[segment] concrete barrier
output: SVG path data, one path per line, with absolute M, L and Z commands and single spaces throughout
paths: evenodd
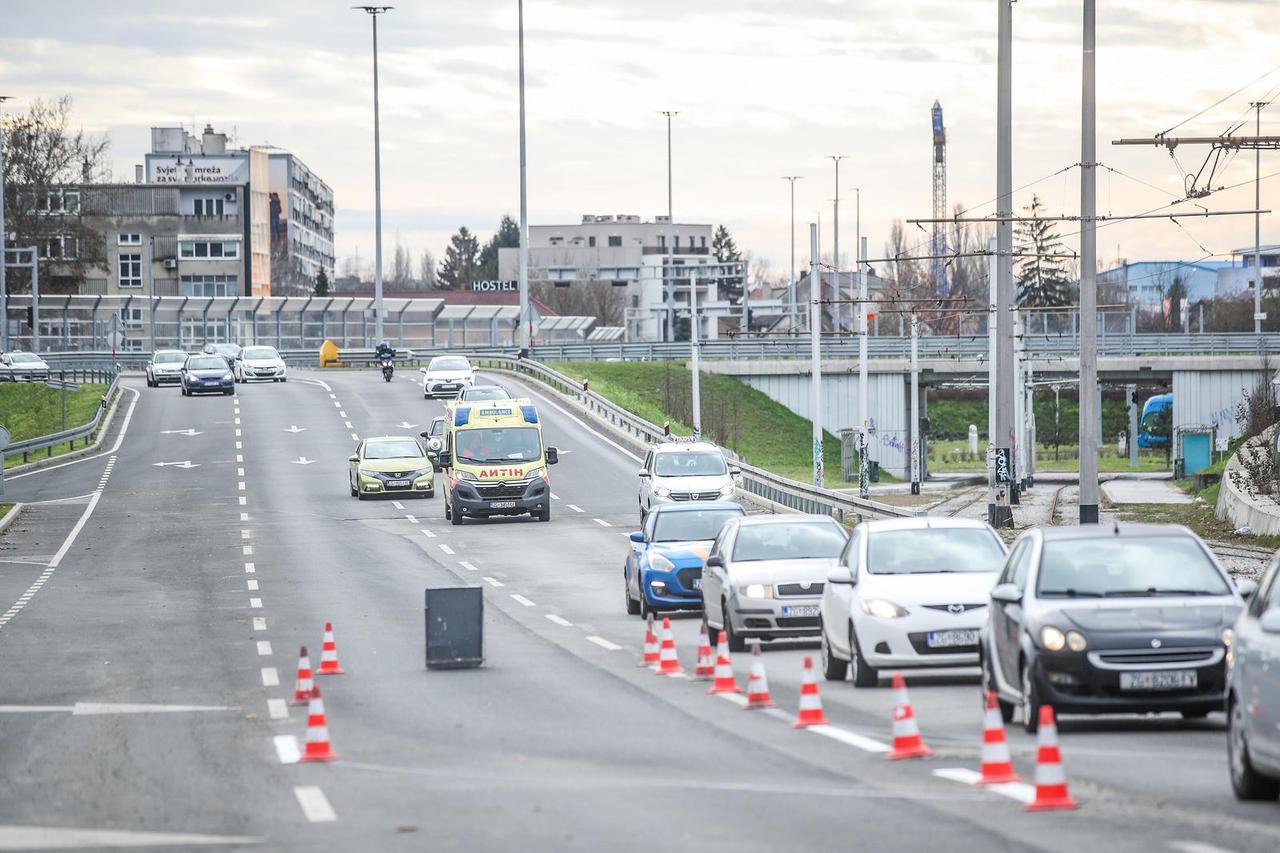
M 1280 493 L 1256 494 L 1248 487 L 1246 470 L 1240 459 L 1240 452 L 1258 444 L 1273 447 L 1276 427 L 1271 427 L 1242 446 L 1229 460 L 1222 475 L 1215 511 L 1216 518 L 1230 522 L 1235 528 L 1248 527 L 1252 534 L 1280 535 Z

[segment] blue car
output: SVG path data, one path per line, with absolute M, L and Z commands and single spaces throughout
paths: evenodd
M 197 354 L 188 356 L 181 370 L 180 383 L 182 396 L 192 396 L 198 393 L 221 393 L 227 395 L 235 395 L 234 377 L 230 367 L 222 356 L 216 355 Z
M 645 519 L 643 530 L 631 533 L 631 548 L 624 566 L 624 588 L 627 613 L 644 617 L 666 610 L 698 609 L 702 607 L 701 581 L 704 561 L 711 545 L 726 521 L 747 514 L 741 505 L 729 502 L 689 502 L 655 505 Z

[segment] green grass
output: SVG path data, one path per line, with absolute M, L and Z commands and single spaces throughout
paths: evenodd
M 965 458 L 953 459 L 952 455 L 958 450 L 967 454 L 968 441 L 934 441 L 929 444 L 931 455 L 929 467 L 931 472 L 980 472 L 985 470 L 983 457 L 973 460 Z M 1060 459 L 1054 460 L 1054 448 L 1040 443 L 1037 447 L 1036 472 L 1078 471 L 1077 445 L 1064 445 L 1058 448 Z M 1118 455 L 1114 443 L 1101 447 L 1099 458 L 1099 470 L 1107 473 L 1131 471 L 1127 457 Z M 1137 471 L 1169 471 L 1163 451 L 1140 450 Z M 980 446 L 985 453 L 985 444 L 980 442 Z
M 1204 503 L 1182 504 L 1162 504 L 1126 505 L 1117 508 L 1119 520 L 1147 523 L 1168 523 L 1185 525 L 1203 538 L 1209 540 L 1280 549 L 1280 535 L 1236 534 L 1230 522 L 1217 519 L 1214 514 L 1214 504 L 1206 496 Z
M 62 431 L 61 404 L 61 392 L 37 383 L 2 383 L 0 387 L 0 423 L 10 431 L 12 442 L 20 441 Z M 67 392 L 66 428 L 73 428 L 90 422 L 107 387 L 105 384 L 82 383 L 77 392 Z M 23 463 L 21 454 L 5 458 L 4 465 L 8 467 Z M 53 455 L 61 455 L 69 450 L 67 444 L 53 448 Z M 30 458 L 41 458 L 48 455 L 48 451 L 37 451 Z
M 811 423 L 759 391 L 730 376 L 703 372 L 701 386 L 703 437 L 733 450 L 749 463 L 789 478 L 809 482 L 812 476 Z M 660 425 L 669 420 L 673 434 L 692 435 L 692 428 L 688 424 L 692 417 L 690 373 L 684 364 L 668 362 L 564 362 L 547 365 L 577 380 L 589 379 L 591 389 L 643 419 Z M 825 432 L 823 450 L 826 485 L 837 488 L 845 485 L 840 480 L 840 440 Z M 891 479 L 882 472 L 882 482 Z
M 13 508 L 14 504 L 12 503 L 0 503 L 0 519 L 3 519 L 6 514 Z

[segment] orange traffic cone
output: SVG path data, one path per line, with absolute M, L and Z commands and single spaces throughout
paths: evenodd
M 694 673 L 692 680 L 699 681 L 711 680 L 714 676 L 715 670 L 715 664 L 710 645 L 707 626 L 705 622 L 701 624 L 698 649 Z
M 307 704 L 314 685 L 307 647 L 303 646 L 300 650 L 300 657 L 297 672 L 294 698 L 289 702 L 293 706 Z
M 656 672 L 661 675 L 682 675 L 683 671 L 678 658 L 669 617 L 663 617 L 659 666 Z
M 745 709 L 755 709 L 773 707 L 773 703 L 770 695 L 759 641 L 755 639 L 752 650 L 752 661 L 749 676 Z
M 320 691 L 318 686 L 312 688 L 310 695 L 305 751 L 298 761 L 305 762 L 331 761 L 336 757 L 331 748 L 325 713 Z
M 1035 800 L 1026 806 L 1026 811 L 1069 810 L 1079 808 L 1080 804 L 1070 796 L 1060 756 L 1055 718 L 1052 706 L 1041 706 L 1038 730 L 1038 753 L 1035 777 Z
M 828 721 L 825 717 L 820 697 L 811 655 L 806 655 L 804 659 L 804 674 L 800 694 L 798 715 L 792 727 L 802 728 L 814 725 L 827 725 Z
M 901 673 L 894 673 L 892 682 L 894 703 L 893 716 L 893 748 L 885 757 L 890 760 L 895 760 L 928 757 L 933 753 L 922 741 L 909 698 L 904 678 Z
M 326 622 L 323 640 L 321 660 L 316 675 L 344 674 L 345 670 L 339 664 L 333 630 L 331 622 Z
M 716 655 L 716 661 L 713 684 L 707 691 L 708 694 L 725 693 L 741 693 L 742 691 L 736 683 L 735 675 L 732 668 L 726 632 L 722 630 L 718 635 Z
M 984 721 L 983 741 L 981 749 L 981 778 L 978 785 L 1000 784 L 1021 781 L 1014 770 L 998 703 L 997 694 L 993 691 L 988 691 Z
M 646 667 L 654 667 L 659 663 L 660 655 L 657 636 L 654 630 L 654 615 L 649 614 L 646 625 L 643 654 L 638 666 Z

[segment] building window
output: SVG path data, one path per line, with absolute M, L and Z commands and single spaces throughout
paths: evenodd
M 608 235 L 608 247 L 622 247 L 622 237 L 619 235 Z
M 41 260 L 75 260 L 78 256 L 78 237 L 63 235 L 45 238 L 38 245 Z
M 549 237 L 549 244 L 552 246 L 558 246 L 563 244 L 563 237 Z
M 182 241 L 179 245 L 179 254 L 181 258 L 196 259 L 216 258 L 222 259 L 239 257 L 239 242 L 207 241 Z
M 666 240 L 665 235 L 658 235 L 658 247 L 664 249 L 665 249 L 666 245 Z
M 216 198 L 202 199 L 198 198 L 194 200 L 194 214 L 198 216 L 205 215 L 212 216 L 216 215 L 221 217 L 224 213 L 224 199 Z
M 236 296 L 238 287 L 238 277 L 234 275 L 181 275 L 180 280 L 181 295 L 197 297 Z
M 596 247 L 596 236 L 588 236 L 588 247 Z
M 142 287 L 142 257 L 140 253 L 121 253 L 118 258 L 119 287 Z
M 700 242 L 701 248 L 705 249 L 707 246 L 706 238 L 707 237 L 703 236 L 700 238 Z
M 141 246 L 141 235 L 136 233 L 122 233 L 118 235 L 118 245 L 123 246 Z

